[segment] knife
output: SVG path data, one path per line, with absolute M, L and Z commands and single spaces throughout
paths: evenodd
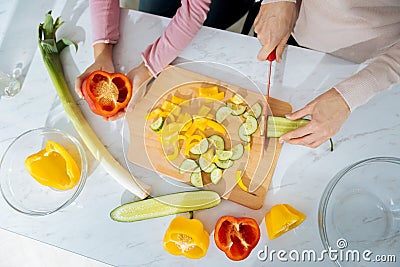
M 273 62 L 276 58 L 276 49 L 275 49 L 268 55 L 267 60 L 268 62 L 269 60 L 269 66 L 268 77 L 266 93 L 265 97 L 266 101 L 265 116 L 264 135 L 263 145 L 262 156 L 263 159 L 265 151 L 267 148 L 267 143 L 268 145 L 267 138 L 267 130 L 266 132 L 267 123 L 266 123 L 268 115 L 268 102 L 270 94 L 270 87 L 272 68 L 272 64 Z
M 260 160 L 261 162 L 264 158 L 264 154 L 267 149 L 268 142 L 266 129 L 267 129 L 268 104 L 268 102 L 270 93 L 270 89 L 272 66 L 273 62 L 276 58 L 276 50 L 274 50 L 267 56 L 267 61 L 269 61 L 269 65 L 268 78 L 266 92 L 265 96 L 266 104 L 264 116 L 265 116 L 264 131 L 264 136 L 262 146 L 262 154 Z M 260 174 L 253 176 L 250 182 L 248 189 L 249 192 L 253 192 L 259 188 L 263 183 L 265 180 L 267 173 L 268 175 L 269 168 L 266 169 L 265 176 L 260 166 L 265 166 L 261 164 L 258 168 L 261 172 Z

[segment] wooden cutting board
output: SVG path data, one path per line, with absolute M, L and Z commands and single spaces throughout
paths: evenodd
M 147 92 L 143 100 L 136 104 L 134 108 L 128 112 L 126 117 L 130 133 L 130 141 L 128 153 L 128 160 L 140 166 L 150 169 L 179 181 L 190 184 L 190 174 L 180 174 L 178 170 L 180 163 L 184 160 L 183 149 L 176 160 L 170 161 L 164 155 L 171 153 L 168 147 L 163 147 L 159 138 L 159 134 L 152 131 L 149 127 L 153 120 L 146 120 L 145 116 L 153 109 L 160 106 L 165 99 L 170 100 L 172 95 L 187 99 L 192 99 L 190 106 L 185 108 L 182 104 L 182 113 L 187 112 L 194 115 L 202 105 L 211 108 L 210 114 L 214 114 L 217 109 L 223 105 L 235 94 L 239 94 L 245 100 L 249 107 L 258 101 L 263 107 L 263 114 L 266 103 L 263 95 L 225 82 L 177 67 L 169 67 L 156 78 L 153 83 L 146 88 Z M 262 157 L 263 141 L 264 137 L 260 135 L 260 128 L 252 136 L 250 150 L 246 149 L 242 158 L 234 162 L 232 167 L 224 171 L 222 180 L 216 185 L 212 184 L 208 175 L 203 175 L 204 189 L 214 190 L 224 198 L 253 209 L 260 209 L 263 205 L 266 194 L 275 169 L 282 145 L 275 138 L 267 139 L 267 147 Z M 242 121 L 241 117 L 231 116 L 223 122 L 228 132 L 223 136 L 228 149 L 239 142 L 245 143 L 238 138 L 238 129 Z M 223 101 L 212 101 L 197 97 L 199 87 L 210 87 L 215 85 L 219 86 L 219 91 L 225 92 L 225 97 Z M 279 117 L 291 112 L 292 108 L 289 103 L 270 97 L 268 113 Z M 245 191 L 237 185 L 236 173 L 237 169 L 243 172 L 242 181 L 248 187 L 252 178 L 259 185 L 255 191 L 251 192 Z M 217 133 L 212 128 L 205 131 L 206 136 Z

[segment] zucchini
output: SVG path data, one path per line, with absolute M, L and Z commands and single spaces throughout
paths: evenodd
M 220 123 L 222 123 L 230 114 L 231 116 L 232 111 L 229 107 L 225 106 L 219 108 L 216 113 L 215 117 L 217 122 Z
M 209 147 L 209 143 L 207 138 L 203 138 L 199 143 L 193 146 L 190 150 L 191 153 L 196 155 L 200 155 L 206 153 Z
M 181 164 L 179 168 L 179 173 L 182 174 L 187 172 L 191 172 L 195 170 L 198 166 L 198 165 L 195 160 L 189 159 L 185 159 Z
M 262 112 L 262 108 L 261 104 L 257 103 L 255 103 L 255 104 L 251 106 L 251 110 L 253 113 L 256 119 L 257 119 L 261 116 Z
M 251 136 L 247 134 L 247 131 L 244 125 L 246 124 L 244 123 L 239 127 L 238 134 L 240 139 L 245 142 L 251 142 Z
M 150 125 L 150 127 L 153 131 L 158 132 L 162 129 L 163 125 L 164 125 L 165 119 L 164 117 L 160 117 Z
M 288 132 L 296 129 L 309 123 L 309 120 L 304 119 L 294 120 L 290 120 L 284 117 L 268 116 L 267 121 L 267 137 L 274 138 L 278 138 L 282 136 L 284 134 Z
M 218 159 L 218 160 L 222 160 L 222 161 L 231 159 L 231 158 L 233 154 L 233 152 L 232 151 L 220 150 L 216 150 L 216 155 Z
M 216 148 L 216 149 L 220 150 L 224 150 L 225 146 L 225 142 L 223 138 L 221 136 L 214 134 L 207 138 L 212 141 L 210 142 L 213 143 Z
M 246 106 L 242 105 L 238 105 L 231 103 L 227 103 L 227 107 L 228 107 L 232 110 L 231 114 L 235 116 L 238 116 L 243 114 L 246 110 Z
M 249 116 L 246 118 L 246 122 L 244 124 L 245 130 L 245 134 L 247 135 L 251 135 L 257 131 L 258 127 L 258 123 L 255 117 L 251 116 Z
M 222 169 L 227 169 L 233 166 L 233 161 L 231 160 L 217 160 L 215 163 L 217 167 L 221 168 Z
M 216 206 L 222 201 L 216 192 L 207 190 L 200 190 L 202 191 L 183 192 L 165 195 L 157 197 L 129 203 L 120 206 L 111 211 L 110 216 L 114 221 L 125 222 L 133 222 L 176 214 L 191 211 L 211 208 Z
M 216 184 L 221 180 L 223 172 L 221 169 L 217 168 L 213 170 L 210 175 L 211 182 L 214 184 Z
M 199 188 L 203 187 L 203 184 L 201 170 L 200 168 L 196 168 L 191 174 L 190 179 L 191 184 L 196 187 L 200 187 Z
M 208 168 L 207 168 L 203 171 L 207 173 L 212 173 L 212 171 L 213 171 L 218 168 L 217 167 L 214 163 L 211 163 Z
M 209 169 L 213 163 L 210 161 L 204 156 L 206 154 L 202 154 L 204 155 L 201 155 L 198 161 L 199 165 L 201 170 L 206 172 L 206 170 L 210 170 Z
M 243 156 L 244 152 L 244 148 L 243 144 L 240 143 L 236 145 L 232 148 L 232 155 L 230 159 L 233 160 L 237 160 L 241 158 Z

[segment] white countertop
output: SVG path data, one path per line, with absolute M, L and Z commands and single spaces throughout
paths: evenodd
M 0 198 L 0 227 L 7 230 L 116 266 L 207 266 L 272 266 L 270 262 L 258 260 L 257 253 L 268 245 L 268 249 L 301 250 L 310 248 L 320 252 L 323 248 L 318 231 L 318 206 L 321 195 L 327 183 L 338 171 L 350 164 L 365 158 L 380 156 L 400 156 L 400 111 L 398 107 L 400 100 L 399 85 L 373 99 L 366 105 L 353 112 L 339 133 L 334 136 L 335 150 L 330 153 L 328 144 L 324 144 L 316 150 L 298 146 L 284 145 L 263 209 L 255 211 L 227 201 L 212 209 L 195 213 L 195 217 L 203 221 L 207 229 L 211 230 L 219 217 L 226 214 L 255 217 L 260 223 L 261 239 L 257 246 L 246 260 L 237 263 L 231 261 L 217 248 L 212 240 L 206 257 L 195 261 L 170 255 L 162 248 L 162 241 L 165 231 L 173 216 L 126 224 L 114 222 L 109 217 L 109 212 L 120 204 L 125 190 L 108 175 L 101 167 L 92 162 L 92 172 L 80 196 L 69 206 L 60 212 L 44 217 L 31 217 L 19 214 L 6 205 L 4 200 Z M 21 92 L 12 99 L 0 98 L 0 156 L 13 139 L 27 130 L 44 126 L 59 128 L 76 135 L 69 124 L 37 50 L 27 71 Z M 319 94 L 327 90 L 337 82 L 355 72 L 360 66 L 325 54 L 289 46 L 283 62 L 275 65 L 271 95 L 288 102 L 296 109 L 300 108 Z M 241 72 L 261 87 L 265 88 L 267 64 L 256 60 L 259 44 L 256 38 L 208 28 L 203 28 L 190 45 L 181 55 L 179 61 L 203 61 L 224 64 Z M 71 89 L 75 78 L 92 62 L 90 19 L 87 0 L 59 1 L 53 9 L 53 16 L 61 16 L 65 23 L 58 34 L 79 41 L 79 49 L 76 54 L 72 48 L 64 52 L 62 57 L 65 71 Z M 169 20 L 161 17 L 125 10 L 121 18 L 121 40 L 115 51 L 115 61 L 119 70 L 126 71 L 140 62 L 140 52 L 160 35 Z M 307 215 L 306 221 L 294 230 L 272 241 L 267 238 L 264 217 L 267 210 L 276 203 L 289 203 Z M 101 139 L 119 161 L 124 164 L 121 132 L 123 121 L 106 122 L 91 113 L 84 101 L 77 100 L 87 119 Z M 2 28 L 0 34 L 2 42 L 0 48 L 1 62 L 16 63 L 8 51 L 14 49 L 4 45 L 4 38 L 18 38 Z M 158 175 L 135 167 L 135 175 L 153 184 Z M 35 25 L 32 44 L 28 42 L 18 53 L 32 53 L 37 40 Z M 13 9 L 0 12 L 0 17 L 10 29 L 11 25 L 6 23 L 12 20 Z M 51 9 L 51 3 L 41 4 L 39 8 Z M 310 266 L 306 263 L 291 263 L 297 266 Z M 36 25 L 43 20 L 44 15 L 37 18 Z M 274 260 L 273 266 L 283 264 Z M 323 264 L 333 266 L 330 261 Z

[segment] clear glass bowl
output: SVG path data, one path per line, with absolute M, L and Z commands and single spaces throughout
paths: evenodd
M 0 163 L 0 186 L 3 197 L 10 206 L 16 210 L 25 214 L 34 215 L 47 215 L 59 210 L 67 206 L 74 201 L 84 187 L 87 175 L 87 160 L 85 150 L 78 140 L 69 134 L 56 129 L 46 128 L 38 128 L 26 132 L 17 137 L 10 145 L 5 152 Z M 24 165 L 24 162 L 27 157 L 42 150 L 47 140 L 52 140 L 60 144 L 70 153 L 80 168 L 81 172 L 80 180 L 75 187 L 69 190 L 59 190 L 45 186 L 39 183 L 29 174 Z
M 328 184 L 322 196 L 319 207 L 319 230 L 321 239 L 326 250 L 338 250 L 337 254 L 338 258 L 333 261 L 339 266 L 376 266 L 378 260 L 376 256 L 384 255 L 387 259 L 391 254 L 399 257 L 400 249 L 400 159 L 391 157 L 377 157 L 364 160 L 351 165 L 339 172 Z

